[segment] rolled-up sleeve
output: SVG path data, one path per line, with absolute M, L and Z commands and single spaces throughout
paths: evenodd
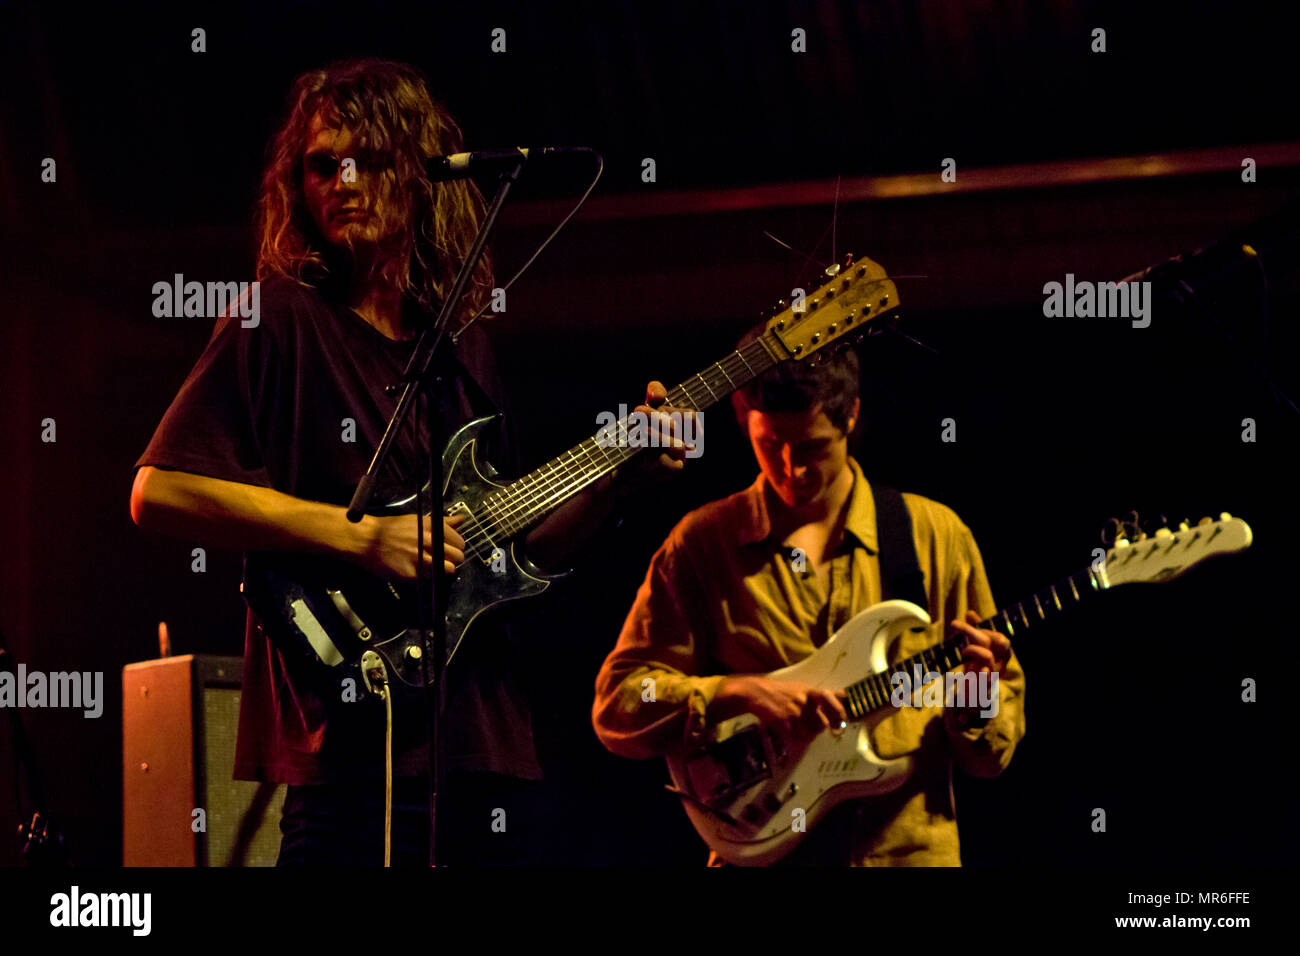
M 607 657 L 597 677 L 592 715 L 595 732 L 605 748 L 618 755 L 638 760 L 658 756 L 687 741 L 703 736 L 707 711 L 724 676 L 698 676 L 705 657 L 693 622 L 708 620 L 699 589 L 701 579 L 693 572 L 680 536 L 676 533 L 656 552 L 613 651 Z
M 996 715 L 962 728 L 956 709 L 946 708 L 944 715 L 944 724 L 954 761 L 960 768 L 972 776 L 985 778 L 998 776 L 1008 766 L 1017 745 L 1025 733 L 1024 693 L 1025 676 L 1013 649 L 1003 677 L 998 680 L 998 702 Z M 965 619 L 966 609 L 974 609 L 984 621 L 997 611 L 987 579 L 981 556 L 970 532 L 963 526 L 956 542 L 957 551 L 953 565 L 956 570 L 955 580 L 948 591 L 946 616 L 949 621 Z

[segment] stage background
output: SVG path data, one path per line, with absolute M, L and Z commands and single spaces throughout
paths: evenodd
M 156 655 L 156 622 L 168 621 L 176 652 L 242 652 L 238 556 L 211 551 L 206 574 L 190 572 L 190 544 L 140 532 L 128 517 L 131 466 L 210 334 L 211 322 L 151 316 L 155 281 L 253 278 L 252 211 L 263 152 L 294 74 L 345 55 L 379 55 L 417 63 L 462 123 L 469 145 L 588 144 L 608 162 L 594 199 L 513 290 L 493 333 L 529 462 L 541 462 L 594 432 L 597 412 L 636 402 L 650 377 L 671 385 L 721 356 L 759 312 L 849 250 L 876 260 L 898 279 L 910 337 L 875 336 L 862 347 L 865 420 L 853 448 L 871 477 L 945 501 L 974 529 L 998 600 L 1016 600 L 1086 563 L 1108 517 L 1240 514 L 1254 527 L 1255 547 L 1159 588 L 1121 590 L 1016 645 L 1027 674 L 1028 735 L 1001 779 L 957 782 L 963 857 L 969 865 L 1220 865 L 1292 862 L 1300 842 L 1292 806 L 1286 651 L 1297 631 L 1286 597 L 1298 574 L 1293 458 L 1297 418 L 1268 390 L 1262 369 L 1296 395 L 1295 171 L 1300 167 L 1290 35 L 1266 13 L 1236 4 L 897 3 L 494 5 L 414 13 L 397 4 L 198 5 L 160 10 L 12 4 L 5 11 L 0 148 L 5 463 L 0 469 L 0 625 L 16 658 L 34 669 L 103 671 L 107 705 L 98 721 L 61 711 L 21 711 L 76 863 L 114 866 L 120 859 L 120 667 Z M 590 730 L 591 687 L 656 546 L 684 511 L 749 484 L 757 466 L 725 408 L 709 414 L 705 457 L 645 500 L 567 585 L 538 601 L 527 669 L 544 763 L 548 858 L 566 864 L 698 864 L 704 851 L 669 794 L 660 762 L 630 763 L 605 753 Z M 1043 318 L 1044 282 L 1112 279 L 1221 240 L 1269 216 L 1207 274 L 1188 275 L 1201 294 L 1188 306 L 1161 299 L 1147 330 L 1119 320 Z M 504 278 L 549 230 L 582 175 L 536 169 L 503 219 L 494 249 Z M 0 819 L 9 834 L 17 820 L 8 722 L 0 724 Z M 507 53 L 490 53 L 492 28 L 507 29 Z M 1106 28 L 1108 52 L 1090 53 L 1092 28 Z M 1108 832 L 1090 831 L 1091 808 L 1107 809 Z M 1259 703 L 1240 702 L 1245 677 L 1259 682 Z M 957 183 L 938 181 L 943 158 L 957 160 Z M 190 52 L 192 28 L 207 30 L 207 53 Z M 57 183 L 40 182 L 44 157 L 57 158 Z M 790 51 L 793 28 L 807 30 L 808 53 Z M 1242 183 L 1244 158 L 1258 159 L 1258 182 Z M 40 441 L 44 418 L 57 420 L 57 443 Z M 0 863 L 18 863 L 17 845 L 2 839 Z M 656 182 L 641 181 L 643 158 L 656 159 Z M 943 419 L 956 420 L 957 442 L 941 441 Z M 1259 258 L 1232 252 L 1250 240 Z

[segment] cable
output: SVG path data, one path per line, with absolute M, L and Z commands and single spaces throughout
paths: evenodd
M 386 709 L 385 755 L 385 808 L 384 831 L 384 867 L 391 867 L 392 774 L 392 733 L 393 725 L 391 691 L 386 668 L 382 657 L 372 650 L 367 650 L 363 655 L 361 661 L 361 670 L 366 689 L 384 700 Z
M 391 829 L 392 807 L 392 731 L 393 727 L 391 695 L 389 688 L 385 685 L 383 693 L 386 709 L 385 762 L 385 814 L 384 837 L 384 867 L 391 868 Z
M 584 204 L 602 175 L 604 163 L 600 153 L 591 150 L 597 161 L 596 173 L 591 182 L 573 207 L 549 235 L 500 290 L 505 293 L 523 274 Z M 451 336 L 454 345 L 461 335 L 475 322 L 490 309 L 490 305 L 486 305 Z

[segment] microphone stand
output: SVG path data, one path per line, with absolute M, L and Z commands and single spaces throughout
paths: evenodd
M 359 523 L 372 496 L 380 469 L 391 453 L 392 446 L 422 387 L 430 396 L 427 430 L 429 437 L 429 491 L 431 502 L 430 522 L 442 516 L 443 474 L 442 452 L 446 439 L 429 378 L 429 370 L 446 331 L 485 247 L 490 233 L 510 191 L 528 159 L 521 151 L 514 166 L 501 174 L 495 196 L 489 206 L 477 236 L 434 323 L 422 332 L 403 376 L 403 388 L 396 407 L 367 470 L 359 482 L 347 512 L 348 520 Z M 429 592 L 421 560 L 417 565 L 418 624 L 423 642 L 422 665 L 426 699 L 426 735 L 428 747 L 429 861 L 431 867 L 437 865 L 437 817 L 439 796 L 444 790 L 443 728 L 446 700 L 444 676 L 447 662 L 446 609 L 450 583 L 440 552 L 432 555 L 432 628 L 424 627 L 425 600 Z M 417 488 L 417 508 L 423 509 L 423 496 Z M 434 533 L 435 549 L 438 539 L 443 536 Z

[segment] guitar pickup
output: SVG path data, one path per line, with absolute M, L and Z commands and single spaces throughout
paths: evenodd
M 743 791 L 772 776 L 771 766 L 765 744 L 766 736 L 756 718 L 746 715 L 720 723 L 714 731 L 710 742 L 685 761 L 685 769 L 693 791 L 712 800 L 724 799 Z
M 354 633 L 359 641 L 368 642 L 372 636 L 372 631 L 358 615 L 354 612 L 346 598 L 341 591 L 327 589 L 326 593 L 337 611 Z
M 331 639 L 327 632 L 302 598 L 291 602 L 290 607 L 292 623 L 307 640 L 320 661 L 327 667 L 335 667 L 343 663 L 343 656 Z
M 473 524 L 473 536 L 483 540 L 470 544 L 471 530 L 471 524 L 473 520 L 473 511 L 462 501 L 456 501 L 446 509 L 445 516 L 449 518 L 458 515 L 463 515 L 466 519 L 457 529 L 466 541 L 466 553 L 477 557 L 490 566 L 498 551 L 497 545 L 485 531 L 481 525 Z

